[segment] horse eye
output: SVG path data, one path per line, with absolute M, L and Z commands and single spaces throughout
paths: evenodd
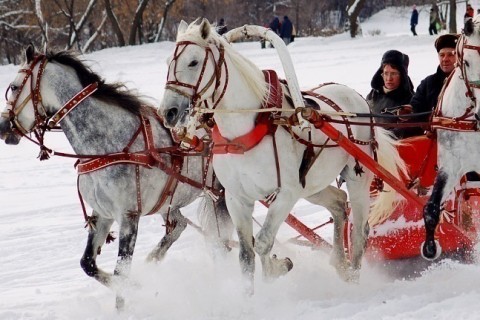
M 468 67 L 469 67 L 469 64 L 467 60 L 464 60 L 465 65 Z
M 197 60 L 193 60 L 193 62 L 192 60 L 188 66 L 191 67 L 196 67 L 194 66 L 198 65 L 198 61 Z
M 17 90 L 18 90 L 18 86 L 13 84 L 10 84 L 10 89 L 13 93 L 14 92 Z

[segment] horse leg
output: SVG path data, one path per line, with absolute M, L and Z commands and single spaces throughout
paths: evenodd
M 252 214 L 254 209 L 254 203 L 244 203 L 234 198 L 226 190 L 226 200 L 227 206 L 236 229 L 239 241 L 239 259 L 242 273 L 247 282 L 246 292 L 251 295 L 254 293 L 254 283 L 255 261 L 254 243 L 253 234 Z
M 100 216 L 94 211 L 92 216 L 95 221 L 95 225 L 89 230 L 86 248 L 80 262 L 81 267 L 88 276 L 92 277 L 104 285 L 109 287 L 111 283 L 111 275 L 98 268 L 96 262 L 96 258 L 100 251 L 103 244 L 104 244 L 114 220 L 112 219 L 107 219 Z
M 367 242 L 369 231 L 368 218 L 370 210 L 370 183 L 371 179 L 367 179 L 365 172 L 362 180 L 357 177 L 355 179 L 347 178 L 347 188 L 350 200 L 352 217 L 353 217 L 353 226 L 351 240 L 352 238 L 351 267 L 351 273 L 347 276 L 347 280 L 352 281 L 358 281 L 361 265 Z
M 333 186 L 328 186 L 328 187 L 317 193 L 306 198 L 306 200 L 314 204 L 325 207 L 332 215 L 334 223 L 333 251 L 330 260 L 330 264 L 336 268 L 338 274 L 343 278 L 346 279 L 346 271 L 349 266 L 348 260 L 345 253 L 344 240 L 344 230 L 347 217 L 346 209 L 347 207 L 347 196 L 346 192 Z
M 270 206 L 264 223 L 261 229 L 255 239 L 255 250 L 260 257 L 262 264 L 263 276 L 265 280 L 268 280 L 276 278 L 289 272 L 293 267 L 293 263 L 289 258 L 277 259 L 276 255 L 270 257 L 270 253 L 274 244 L 275 237 L 281 225 L 285 220 L 288 214 L 294 206 L 296 199 L 286 197 L 284 193 L 282 198 L 280 193 L 275 201 Z
M 113 275 L 121 281 L 116 284 L 122 284 L 128 275 L 130 271 L 132 258 L 135 246 L 138 230 L 139 214 L 134 213 L 125 215 L 120 224 L 119 233 L 119 244 L 117 262 Z M 124 299 L 121 293 L 122 288 L 117 288 L 116 306 L 117 310 L 123 310 L 124 306 Z
M 442 252 L 437 252 L 437 248 L 435 238 L 435 231 L 440 219 L 441 205 L 447 196 L 453 189 L 455 185 L 460 178 L 460 174 L 459 173 L 448 175 L 444 170 L 440 169 L 436 177 L 432 191 L 432 193 L 423 210 L 424 221 L 426 233 L 426 239 L 422 248 L 422 253 L 423 257 L 429 260 L 435 260 Z
M 210 196 L 206 195 L 202 198 L 202 202 L 199 206 L 198 217 L 207 242 L 212 249 L 215 258 L 217 252 L 223 255 L 231 250 L 230 243 L 233 228 L 232 219 L 229 215 L 224 196 L 215 201 Z
M 148 255 L 146 259 L 149 262 L 154 261 L 158 262 L 162 260 L 165 256 L 168 250 L 175 241 L 177 241 L 180 236 L 187 226 L 187 221 L 181 213 L 179 209 L 174 209 L 169 212 L 168 216 L 164 216 L 164 220 L 167 226 L 165 235 L 157 245 Z

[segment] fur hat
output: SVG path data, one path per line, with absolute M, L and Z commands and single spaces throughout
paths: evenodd
M 434 45 L 438 53 L 441 49 L 446 48 L 451 48 L 455 49 L 459 35 L 457 34 L 446 34 L 439 36 L 436 40 Z
M 401 52 L 396 50 L 390 50 L 386 52 L 383 54 L 381 62 L 381 67 L 386 64 L 389 64 L 395 66 L 400 70 L 403 68 L 406 74 L 408 74 L 409 57 Z

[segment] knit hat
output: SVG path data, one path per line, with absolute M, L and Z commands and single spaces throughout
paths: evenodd
M 375 89 L 379 90 L 384 87 L 384 82 L 382 76 L 384 64 L 388 64 L 393 66 L 400 71 L 401 78 L 401 86 L 403 86 L 405 90 L 413 91 L 413 85 L 408 75 L 409 58 L 408 55 L 396 50 L 388 50 L 382 57 L 380 67 L 374 75 L 371 82 L 371 87 Z
M 445 34 L 440 36 L 436 39 L 436 40 L 434 45 L 438 53 L 441 49 L 446 48 L 456 48 L 457 41 L 460 35 L 456 34 Z

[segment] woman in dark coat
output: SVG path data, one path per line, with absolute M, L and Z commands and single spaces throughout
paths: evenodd
M 408 75 L 408 68 L 409 60 L 408 55 L 396 50 L 390 50 L 385 52 L 382 58 L 380 67 L 374 75 L 371 82 L 372 89 L 367 96 L 367 101 L 373 114 L 391 114 L 402 106 L 409 104 L 414 92 L 412 83 Z M 399 129 L 393 128 L 391 129 L 398 138 L 402 138 L 413 135 L 415 135 L 405 128 Z M 394 123 L 398 122 L 396 118 L 388 118 L 376 117 L 375 121 L 381 123 Z

